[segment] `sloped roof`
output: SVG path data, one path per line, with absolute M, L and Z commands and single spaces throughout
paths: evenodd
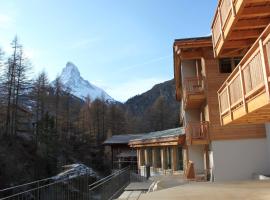
M 114 135 L 110 138 L 106 140 L 103 144 L 105 145 L 120 144 L 128 144 L 130 140 L 132 140 L 142 137 L 142 134 L 127 134 L 123 135 Z
M 142 134 L 142 136 L 140 138 L 132 139 L 130 142 L 142 141 L 155 139 L 159 139 L 171 137 L 183 135 L 185 135 L 185 129 L 183 127 L 179 127 L 179 128 L 170 129 L 166 130 L 153 132 Z
M 184 41 L 195 41 L 207 39 L 211 39 L 212 36 L 210 35 L 206 36 L 196 37 L 183 38 L 175 39 L 175 42 Z

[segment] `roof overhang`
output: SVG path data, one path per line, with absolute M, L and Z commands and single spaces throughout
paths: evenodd
M 136 140 L 130 141 L 129 146 L 134 148 L 147 147 L 152 146 L 150 147 L 157 146 L 169 146 L 184 145 L 185 143 L 185 135 L 177 135 L 179 136 L 165 137 L 152 139 L 140 140 Z

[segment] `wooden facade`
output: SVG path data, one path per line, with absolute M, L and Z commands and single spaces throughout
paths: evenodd
M 258 125 L 254 124 L 248 125 L 235 125 L 221 126 L 220 122 L 219 109 L 219 104 L 217 92 L 223 83 L 229 75 L 228 73 L 220 73 L 219 68 L 219 59 L 215 58 L 213 52 L 211 36 L 207 38 L 194 38 L 178 41 L 180 40 L 176 40 L 174 44 L 174 50 L 178 49 L 174 53 L 174 69 L 175 73 L 176 87 L 177 98 L 180 102 L 184 93 L 184 89 L 185 87 L 182 80 L 181 67 L 183 67 L 183 62 L 186 60 L 196 60 L 200 62 L 202 67 L 201 71 L 199 76 L 204 78 L 205 86 L 204 90 L 206 98 L 197 109 L 200 116 L 200 121 L 194 120 L 197 123 L 193 123 L 194 128 L 200 124 L 200 133 L 207 132 L 206 141 L 204 138 L 202 142 L 196 141 L 192 142 L 187 135 L 187 144 L 206 144 L 213 140 L 222 140 L 250 138 L 260 138 L 265 137 L 265 130 L 264 125 Z M 186 123 L 185 125 L 189 130 L 191 126 L 192 128 L 192 123 Z M 207 45 L 200 47 L 200 43 L 209 44 Z M 182 111 L 185 112 L 189 112 L 188 107 Z M 185 52 L 190 52 L 186 58 L 187 53 Z M 187 45 L 188 42 L 191 45 Z M 207 129 L 205 128 L 207 123 Z M 196 52 L 200 52 L 199 54 Z
M 224 57 L 243 56 L 248 50 L 265 28 L 270 22 L 270 0 L 219 0 L 218 4 L 212 25 L 213 46 L 215 57 Z
M 227 179 L 226 170 L 222 164 L 221 159 L 232 160 L 232 156 L 223 151 L 226 146 L 230 146 L 230 150 L 235 152 L 239 148 L 248 150 L 250 144 L 263 149 L 258 156 L 265 153 L 264 149 L 266 134 L 265 122 L 270 122 L 270 0 L 219 0 L 217 8 L 212 25 L 212 36 L 206 37 L 179 39 L 175 40 L 173 47 L 174 61 L 174 74 L 176 86 L 176 99 L 182 103 L 182 110 L 180 115 L 184 123 L 186 139 L 183 154 L 184 168 L 187 176 L 196 177 L 196 173 L 200 173 L 204 170 L 206 176 L 218 177 L 221 181 Z M 253 150 L 248 158 L 243 157 L 244 162 L 250 162 L 251 168 L 242 169 L 246 172 L 245 179 L 256 171 L 260 173 L 262 167 L 266 167 L 265 159 L 251 163 L 257 155 L 252 155 Z M 242 163 L 235 157 L 233 162 L 228 164 L 228 168 L 233 169 L 237 167 L 241 168 Z M 234 179 L 233 174 L 230 178 Z M 210 172 L 210 168 L 214 170 Z
M 137 170 L 137 154 L 135 149 L 130 147 L 129 145 L 129 141 L 133 139 L 135 139 L 141 137 L 141 135 L 137 134 L 128 134 L 124 135 L 114 135 L 107 139 L 103 144 L 105 147 L 105 153 L 107 156 L 108 161 L 111 163 L 111 169 L 114 170 L 118 170 L 124 168 L 128 166 L 133 170 Z
M 204 180 L 208 180 L 211 173 L 209 157 L 210 146 L 211 142 L 219 140 L 233 140 L 257 138 L 266 138 L 266 132 L 263 124 L 243 124 L 222 126 L 220 122 L 219 103 L 218 91 L 230 74 L 228 73 L 222 73 L 220 66 L 220 59 L 214 57 L 211 37 L 203 37 L 199 38 L 176 40 L 174 44 L 174 73 L 176 85 L 176 99 L 183 102 L 181 115 L 184 118 L 185 136 L 186 134 L 185 143 L 186 144 L 183 148 L 183 165 L 187 179 L 189 175 L 195 173 L 195 177 L 198 178 L 198 174 L 202 174 Z M 195 101 L 191 98 L 186 98 L 186 91 L 190 86 L 185 84 L 189 84 L 186 80 L 187 75 L 190 79 L 190 74 L 193 74 L 192 80 L 198 80 L 194 85 L 196 90 L 203 91 L 204 98 L 199 101 Z M 202 161 L 203 159 L 203 173 L 201 169 Z M 199 81 L 203 79 L 203 83 Z M 194 68 L 191 70 L 188 68 Z

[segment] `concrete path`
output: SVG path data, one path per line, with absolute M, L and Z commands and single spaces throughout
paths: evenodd
M 149 189 L 153 181 L 149 180 L 145 182 L 133 182 L 128 185 L 125 189 L 123 193 L 121 195 L 117 200 L 137 200 L 142 195 L 140 194 L 146 193 Z
M 176 175 L 163 175 L 152 177 L 151 178 L 155 184 L 152 189 L 154 191 L 156 191 L 170 188 L 182 185 L 188 183 L 188 181 L 184 178 L 183 174 L 180 174 Z
M 198 183 L 194 182 L 175 187 L 141 195 L 139 199 L 140 200 L 180 200 L 178 199 L 185 200 L 237 200 L 270 200 L 270 181 L 244 181 L 246 182 L 210 183 Z
M 148 191 L 148 190 L 152 183 L 152 181 L 148 181 L 146 182 L 133 182 L 128 185 L 125 189 L 125 191 Z
M 124 191 L 124 193 L 122 193 L 122 195 L 116 200 L 138 200 L 142 193 L 142 191 Z

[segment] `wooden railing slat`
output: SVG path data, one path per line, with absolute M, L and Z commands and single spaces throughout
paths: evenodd
M 268 80 L 269 72 L 269 66 L 268 68 L 266 63 L 267 59 L 264 46 L 263 45 L 262 40 L 260 40 L 259 43 L 260 48 L 262 64 L 263 76 L 265 88 L 268 100 L 268 102 L 270 98 L 269 93 L 270 95 L 269 90 L 269 84 Z

